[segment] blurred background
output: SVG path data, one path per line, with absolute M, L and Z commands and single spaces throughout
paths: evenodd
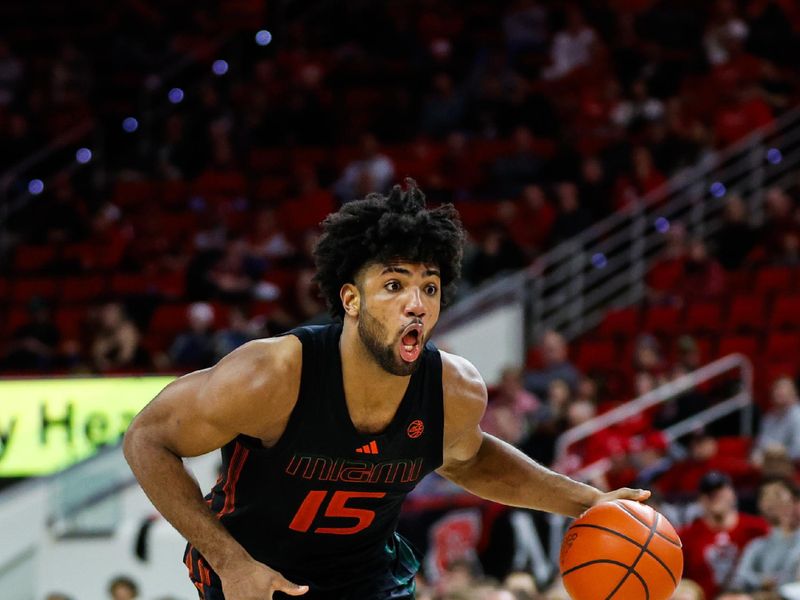
M 800 4 L 795 0 L 587 0 L 578 4 L 551 0 L 236 0 L 199 2 L 6 0 L 0 7 L 0 283 L 0 590 L 10 600 L 189 599 L 196 595 L 180 562 L 183 542 L 140 493 L 117 446 L 135 413 L 176 375 L 211 365 L 243 342 L 328 318 L 314 285 L 312 254 L 320 220 L 343 203 L 414 177 L 432 204 L 454 202 L 469 233 L 463 284 L 437 329 L 436 343 L 474 361 L 491 387 L 484 427 L 545 464 L 606 489 L 629 484 L 654 489 L 653 504 L 682 530 L 687 577 L 674 598 L 800 598 L 800 502 L 796 487 L 800 459 L 800 53 Z M 411 494 L 400 529 L 426 555 L 417 593 L 421 600 L 566 599 L 556 569 L 564 519 L 486 503 L 430 476 Z M 189 461 L 206 492 L 216 477 L 217 455 Z

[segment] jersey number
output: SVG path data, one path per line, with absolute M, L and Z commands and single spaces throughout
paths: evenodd
M 313 533 L 324 534 L 351 535 L 361 531 L 369 527 L 375 518 L 375 511 L 366 509 L 350 508 L 346 506 L 347 501 L 354 498 L 382 498 L 387 494 L 383 492 L 364 492 L 334 491 L 324 513 L 324 517 L 357 519 L 358 523 L 350 527 L 317 527 Z M 321 490 L 319 491 L 310 491 L 300 506 L 289 526 L 292 530 L 300 532 L 308 532 L 317 516 L 322 505 L 328 495 L 328 491 Z

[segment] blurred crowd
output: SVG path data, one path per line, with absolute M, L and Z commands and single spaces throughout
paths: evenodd
M 506 271 L 520 268 L 599 219 L 643 201 L 671 176 L 760 127 L 767 127 L 800 100 L 800 7 L 792 0 L 655 1 L 444 0 L 322 1 L 304 10 L 290 3 L 271 14 L 257 1 L 242 25 L 227 3 L 161 3 L 139 0 L 94 10 L 74 26 L 81 35 L 38 40 L 17 32 L 0 39 L 0 173 L 12 167 L 79 122 L 94 126 L 94 154 L 89 165 L 63 170 L 55 155 L 39 191 L 27 166 L 0 181 L 9 209 L 0 213 L 0 370 L 7 374 L 185 371 L 208 366 L 245 341 L 328 318 L 314 286 L 312 253 L 320 220 L 343 203 L 414 177 L 433 203 L 454 201 L 470 234 L 461 295 Z M 727 599 L 764 598 L 797 577 L 797 462 L 800 458 L 800 409 L 797 392 L 797 321 L 775 322 L 783 347 L 762 327 L 784 291 L 800 280 L 800 185 L 766 190 L 764 225 L 754 229 L 745 201 L 727 196 L 724 226 L 707 245 L 676 221 L 663 232 L 667 243 L 648 277 L 646 303 L 576 343 L 546 331 L 526 364 L 509 367 L 491 392 L 484 427 L 542 462 L 571 473 L 603 460 L 608 467 L 594 482 L 603 487 L 642 485 L 658 490 L 660 506 L 685 533 L 687 556 L 710 557 L 687 560 L 689 580 L 675 598 L 711 598 L 729 588 Z M 759 436 L 750 444 L 726 422 L 676 443 L 659 432 L 727 396 L 730 380 L 701 386 L 555 455 L 559 434 L 682 375 L 728 350 L 745 351 L 761 368 Z M 544 590 L 526 572 L 493 578 L 474 561 L 453 561 L 436 581 L 420 580 L 420 599 L 500 600 L 566 597 L 558 585 Z M 737 314 L 726 298 L 742 295 L 741 322 L 712 325 Z M 253 42 L 253 25 L 277 23 Z

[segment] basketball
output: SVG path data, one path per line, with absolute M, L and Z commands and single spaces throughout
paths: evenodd
M 682 544 L 675 530 L 665 517 L 647 505 L 627 500 L 617 500 L 597 505 L 588 510 L 569 527 L 563 539 L 559 562 L 565 588 L 573 600 L 669 600 L 681 578 L 683 566 Z

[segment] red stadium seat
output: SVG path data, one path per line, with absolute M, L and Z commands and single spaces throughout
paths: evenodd
M 577 352 L 575 360 L 576 365 L 582 372 L 589 372 L 602 369 L 615 368 L 618 366 L 618 360 L 616 346 L 614 342 L 610 340 L 585 340 L 580 345 Z
M 759 344 L 758 340 L 755 336 L 737 335 L 725 336 L 720 339 L 719 345 L 717 353 L 720 357 L 735 353 L 740 353 L 746 355 L 752 360 L 756 359 L 759 355 Z
M 770 361 L 779 361 L 784 362 L 797 361 L 800 356 L 800 337 L 795 333 L 787 333 L 773 332 L 767 338 L 765 350 L 765 358 Z
M 58 287 L 56 281 L 52 278 L 20 278 L 13 282 L 12 293 L 11 297 L 14 302 L 20 303 L 29 301 L 32 297 L 40 297 L 49 300 L 54 300 L 58 293 Z
M 55 258 L 55 247 L 51 245 L 40 245 L 20 244 L 15 250 L 13 268 L 16 272 L 35 272 L 43 269 L 53 262 Z
M 614 309 L 607 312 L 601 324 L 598 329 L 597 334 L 604 336 L 622 336 L 632 338 L 639 332 L 639 312 L 638 308 L 629 308 Z
M 735 296 L 732 302 L 727 321 L 727 329 L 734 331 L 763 331 L 766 323 L 765 308 L 765 303 L 763 297 L 759 296 Z
M 114 295 L 123 297 L 130 296 L 145 295 L 150 291 L 149 276 L 137 273 L 120 273 L 113 275 L 111 281 L 111 291 Z
M 694 333 L 702 332 L 709 333 L 716 333 L 722 331 L 721 307 L 719 303 L 715 302 L 696 302 L 689 305 L 686 311 L 686 316 L 684 322 L 684 328 L 688 331 Z
M 54 317 L 55 323 L 62 335 L 62 339 L 69 340 L 79 339 L 86 316 L 87 311 L 85 306 L 72 306 L 68 307 L 62 307 L 56 310 Z
M 160 198 L 160 187 L 157 182 L 149 181 L 132 181 L 118 180 L 114 188 L 113 203 L 121 207 L 142 206 L 157 202 Z
M 754 287 L 755 291 L 760 294 L 770 294 L 789 291 L 792 286 L 793 274 L 791 269 L 787 267 L 765 267 L 758 271 L 755 276 Z
M 165 304 L 158 307 L 154 312 L 148 328 L 149 332 L 172 337 L 188 327 L 188 320 L 187 313 L 190 303 L 176 303 L 174 304 Z
M 97 299 L 103 296 L 107 288 L 106 276 L 102 275 L 90 275 L 65 278 L 62 283 L 61 301 L 66 302 L 84 302 Z
M 680 313 L 679 309 L 669 306 L 655 306 L 647 309 L 645 313 L 642 328 L 644 331 L 661 335 L 671 335 L 680 330 L 679 329 Z
M 794 294 L 792 295 L 780 296 L 776 298 L 773 308 L 770 314 L 769 324 L 771 328 L 784 329 L 791 329 L 800 328 L 800 294 Z

